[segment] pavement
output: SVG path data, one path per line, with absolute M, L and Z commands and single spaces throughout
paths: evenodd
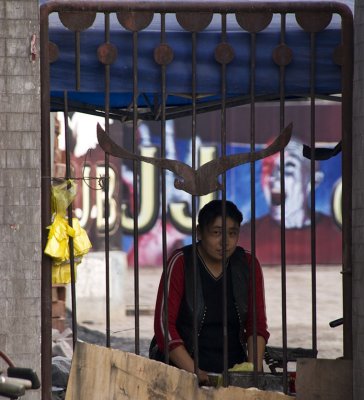
M 341 266 L 318 266 L 316 274 L 317 318 L 317 339 L 318 357 L 332 359 L 342 356 L 343 342 L 342 326 L 335 328 L 329 328 L 329 322 L 338 318 L 342 317 L 342 295 Z M 295 347 L 312 348 L 312 307 L 311 303 L 312 293 L 312 275 L 309 266 L 288 266 L 286 276 L 287 330 L 287 347 Z M 137 324 L 134 315 L 134 270 L 127 268 L 123 276 L 123 304 L 117 312 L 113 312 L 110 321 L 112 337 L 117 346 L 127 351 L 134 351 L 134 340 Z M 142 268 L 139 272 L 139 297 L 140 315 L 139 322 L 140 354 L 146 355 L 149 342 L 153 335 L 153 318 L 156 295 L 162 268 Z M 282 279 L 280 267 L 263 267 L 265 284 L 266 304 L 266 309 L 270 334 L 269 345 L 276 346 L 282 346 Z M 103 320 L 96 317 L 92 320 L 83 321 L 78 319 L 79 324 L 89 333 L 93 331 L 100 333 L 105 332 L 105 324 Z

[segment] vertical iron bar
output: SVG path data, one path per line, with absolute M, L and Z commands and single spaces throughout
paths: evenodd
M 41 50 L 40 65 L 41 93 L 41 172 L 42 176 L 41 185 L 41 216 L 42 238 L 42 250 L 46 246 L 48 234 L 45 228 L 51 224 L 51 207 L 50 203 L 51 189 L 51 180 L 45 177 L 51 177 L 50 136 L 50 77 L 48 37 L 49 33 L 48 11 L 44 8 L 40 8 L 40 46 Z M 41 279 L 41 383 L 41 395 L 42 399 L 47 400 L 51 398 L 52 377 L 51 372 L 52 346 L 52 293 L 51 258 L 42 252 Z
M 110 213 L 109 194 L 109 154 L 105 152 L 104 158 L 105 166 L 105 179 L 104 183 L 105 203 L 105 212 L 104 216 L 105 224 L 105 279 L 106 301 L 106 347 L 110 347 L 110 256 L 109 252 L 110 248 L 109 243 L 109 217 Z M 105 85 L 105 95 L 104 99 L 105 103 L 105 131 L 109 136 L 109 120 L 110 98 L 110 65 L 106 64 L 104 73 Z M 105 42 L 110 44 L 110 17 L 109 13 L 105 13 Z
M 197 306 L 197 260 L 196 215 L 197 214 L 196 209 L 196 195 L 192 195 L 191 202 L 192 200 L 192 234 L 193 256 L 193 328 L 194 332 L 193 336 L 194 360 L 194 370 L 197 375 L 198 370 L 199 360 L 198 333 Z M 192 32 L 192 168 L 196 170 L 196 32 Z
M 73 346 L 74 348 L 77 341 L 77 317 L 76 298 L 75 275 L 74 250 L 73 238 L 69 236 L 70 267 L 71 275 L 72 315 Z M 71 145 L 70 131 L 68 123 L 68 96 L 67 91 L 64 91 L 64 112 L 65 134 L 66 165 L 66 180 L 70 179 L 70 143 Z M 70 204 L 68 208 L 68 222 L 71 227 L 72 225 L 72 204 Z
M 134 298 L 135 320 L 135 353 L 140 354 L 140 344 L 139 319 L 140 315 L 139 310 L 139 255 L 138 248 L 139 244 L 138 219 L 139 208 L 138 205 L 138 186 L 139 164 L 135 159 L 133 162 L 133 193 L 134 225 Z M 138 33 L 133 31 L 133 151 L 135 155 L 138 151 L 137 135 L 138 113 L 138 106 L 137 102 L 138 96 L 138 41 Z
M 286 299 L 287 295 L 286 286 L 286 253 L 285 206 L 285 159 L 284 148 L 280 153 L 280 181 L 281 191 L 280 195 L 281 205 L 281 259 L 282 263 L 281 276 L 282 300 L 282 337 L 283 359 L 283 390 L 287 395 L 288 388 L 287 365 L 287 303 Z M 280 130 L 281 132 L 285 125 L 285 66 L 281 65 L 280 68 Z M 281 44 L 285 44 L 286 22 L 286 14 L 281 13 Z
M 343 351 L 345 359 L 353 359 L 352 317 L 352 223 L 352 103 L 353 81 L 353 38 L 354 34 L 353 29 L 353 20 L 351 14 L 342 15 L 342 34 L 343 54 L 342 77 L 342 180 L 343 194 L 342 199 L 343 221 L 342 231 L 343 239 L 343 317 L 344 321 L 343 332 Z
M 223 307 L 223 381 L 223 386 L 227 387 L 229 383 L 228 378 L 228 330 L 227 307 L 227 284 L 226 261 L 226 242 L 227 238 L 226 231 L 226 173 L 223 173 L 222 178 L 223 185 L 222 198 L 222 220 L 223 224 L 222 237 L 223 250 L 222 259 L 223 287 L 223 297 L 222 301 Z M 223 61 L 221 65 L 221 138 L 221 155 L 222 157 L 226 155 L 226 65 Z M 221 23 L 222 25 L 221 40 L 224 44 L 226 41 L 226 14 L 221 14 Z
M 257 374 L 257 326 L 256 303 L 256 260 L 255 262 L 256 254 L 256 209 L 255 178 L 256 174 L 255 167 L 255 162 L 250 162 L 251 188 L 251 227 L 252 263 L 251 267 L 252 271 L 252 288 L 253 292 L 252 294 L 253 316 L 253 352 L 254 374 L 254 385 L 257 386 L 258 377 Z M 251 112 L 250 114 L 251 124 L 250 142 L 251 152 L 255 152 L 255 79 L 256 57 L 256 34 L 251 32 L 251 50 L 250 71 L 251 75 L 250 84 Z
M 316 294 L 316 218 L 315 211 L 316 213 L 315 198 L 315 159 L 314 155 L 315 143 L 315 81 L 316 83 L 315 75 L 316 71 L 315 64 L 316 58 L 315 33 L 311 33 L 311 46 L 310 50 L 311 54 L 310 79 L 310 112 L 311 116 L 310 120 L 311 124 L 311 138 L 310 142 L 311 148 L 311 222 L 311 251 L 312 297 L 312 348 L 315 355 L 317 351 L 317 327 L 316 304 L 317 299 Z
M 79 91 L 80 89 L 80 33 L 81 32 L 77 31 L 75 33 L 75 58 L 76 78 L 76 90 Z
M 163 267 L 163 273 L 164 279 L 163 283 L 164 291 L 164 310 L 163 308 L 164 316 L 163 322 L 164 326 L 164 332 L 168 332 L 168 288 L 167 265 L 167 238 L 166 234 L 167 232 L 166 223 L 167 225 L 166 214 L 167 205 L 166 196 L 166 173 L 164 169 L 161 169 L 161 187 L 162 191 L 161 195 L 162 205 L 161 203 L 162 211 L 162 245 Z M 161 67 L 161 91 L 162 95 L 161 102 L 161 157 L 166 158 L 166 79 L 166 66 L 164 63 Z M 161 12 L 161 44 L 165 43 L 165 14 Z M 164 349 L 165 363 L 169 364 L 168 336 L 167 333 L 164 337 Z

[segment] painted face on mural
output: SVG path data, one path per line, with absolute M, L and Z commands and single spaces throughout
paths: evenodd
M 284 168 L 285 180 L 285 189 L 284 196 L 285 202 L 286 224 L 286 228 L 301 228 L 310 224 L 310 217 L 309 200 L 311 184 L 310 181 L 310 161 L 302 156 L 302 143 L 296 140 L 291 140 L 285 150 Z M 266 200 L 270 207 L 270 213 L 273 219 L 280 222 L 281 218 L 281 200 L 280 167 L 280 155 L 276 154 L 268 158 L 263 161 L 262 179 L 262 186 Z M 318 184 L 322 179 L 322 173 L 319 171 L 315 171 L 315 184 Z

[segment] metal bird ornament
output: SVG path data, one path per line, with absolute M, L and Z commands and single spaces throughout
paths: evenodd
M 282 150 L 287 145 L 290 140 L 292 132 L 292 122 L 284 128 L 282 132 L 268 147 L 260 151 L 223 156 L 217 159 L 212 160 L 204 164 L 195 170 L 188 165 L 180 161 L 162 158 L 155 158 L 138 155 L 128 151 L 116 144 L 105 132 L 99 123 L 97 126 L 97 133 L 98 141 L 102 149 L 107 153 L 118 158 L 142 161 L 152 164 L 157 167 L 167 169 L 179 177 L 175 179 L 174 184 L 175 188 L 182 190 L 192 195 L 196 195 L 200 196 L 208 194 L 217 190 L 221 190 L 222 186 L 218 179 L 219 176 L 228 170 L 239 165 L 256 161 L 262 159 Z

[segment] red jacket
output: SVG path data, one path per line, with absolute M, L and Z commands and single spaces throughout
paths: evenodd
M 168 261 L 167 266 L 168 305 L 168 334 L 169 352 L 184 343 L 177 329 L 176 324 L 180 307 L 184 292 L 184 257 L 183 252 L 181 249 L 174 252 Z M 256 282 L 256 297 L 257 335 L 263 336 L 267 343 L 269 336 L 267 329 L 267 322 L 265 309 L 264 288 L 264 281 L 261 267 L 257 259 L 255 263 L 256 272 L 255 276 Z M 163 292 L 164 284 L 164 275 L 162 274 L 157 297 L 154 322 L 154 327 L 157 344 L 160 351 L 164 352 L 164 338 L 165 336 L 163 318 L 164 300 Z M 253 305 L 252 274 L 250 274 L 248 313 L 246 327 L 246 337 L 253 335 Z M 247 262 L 251 268 L 251 254 L 246 252 Z

